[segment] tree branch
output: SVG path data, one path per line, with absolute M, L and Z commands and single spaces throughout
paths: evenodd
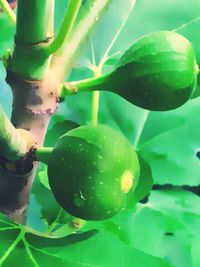
M 32 135 L 28 131 L 21 129 L 16 129 L 12 124 L 6 115 L 3 111 L 1 107 L 0 108 L 0 142 L 1 152 L 0 150 L 1 157 L 3 157 L 9 160 L 19 160 L 23 158 L 28 152 L 33 145 L 34 143 Z
M 70 0 L 70 2 L 65 14 L 63 22 L 59 31 L 58 34 L 54 40 L 50 45 L 48 49 L 49 54 L 52 54 L 59 50 L 66 41 L 66 40 L 70 34 L 77 16 L 79 10 L 81 5 L 82 0 Z
M 16 22 L 16 16 L 15 14 L 6 0 L 0 0 L 0 6 L 6 14 L 12 23 L 15 24 Z

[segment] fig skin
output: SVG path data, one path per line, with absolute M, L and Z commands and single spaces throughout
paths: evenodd
M 194 91 L 196 84 L 198 69 L 196 62 L 192 44 L 184 37 L 177 33 L 169 31 L 161 31 L 148 34 L 139 39 L 120 59 L 117 65 L 116 71 L 112 74 L 110 82 L 115 80 L 119 82 L 119 74 L 121 78 L 121 86 L 116 84 L 116 92 L 131 102 L 138 106 L 149 110 L 158 111 L 164 111 L 174 109 L 182 105 L 189 100 Z M 132 86 L 137 89 L 137 90 L 132 89 Z
M 86 125 L 72 130 L 59 138 L 52 152 L 48 165 L 48 174 L 50 186 L 56 200 L 66 211 L 72 215 L 85 220 L 105 220 L 115 215 L 123 208 L 131 194 L 134 190 L 137 184 L 140 171 L 139 163 L 137 155 L 129 141 L 123 135 L 111 128 L 103 125 L 95 126 L 90 126 Z

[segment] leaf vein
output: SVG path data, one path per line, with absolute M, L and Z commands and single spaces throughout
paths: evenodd
M 33 262 L 34 266 L 39 267 L 40 267 L 37 262 L 33 256 L 32 252 L 31 251 L 29 243 L 27 242 L 25 238 L 22 239 L 22 240 L 24 244 L 26 251 L 29 256 L 31 261 Z
M 18 236 L 11 245 L 6 251 L 2 257 L 0 259 L 0 266 L 2 266 L 2 265 L 6 260 L 9 256 L 12 251 L 14 250 L 17 245 L 22 239 L 25 233 L 25 230 L 21 230 L 20 234 Z

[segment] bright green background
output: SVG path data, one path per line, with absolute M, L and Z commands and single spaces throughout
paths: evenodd
M 46 174 L 45 166 L 41 165 L 30 199 L 27 225 L 43 232 L 54 222 L 57 228 L 54 235 L 64 238 L 51 240 L 30 234 L 27 229 L 26 239 L 20 241 L 16 247 L 14 242 L 22 228 L 12 224 L 2 215 L 0 221 L 0 255 L 5 255 L 9 248 L 13 249 L 2 266 L 9 267 L 20 260 L 21 266 L 66 266 L 77 267 L 81 266 L 122 267 L 160 267 L 164 266 L 187 267 L 200 267 L 199 249 L 200 241 L 199 237 L 200 223 L 200 201 L 199 196 L 183 189 L 182 185 L 198 186 L 200 182 L 200 162 L 196 155 L 200 147 L 200 97 L 195 98 L 176 110 L 165 112 L 147 112 L 129 103 L 118 96 L 111 93 L 101 93 L 100 102 L 99 122 L 110 126 L 122 132 L 133 144 L 137 143 L 137 148 L 140 158 L 142 173 L 139 186 L 131 202 L 126 209 L 112 219 L 102 222 L 90 222 L 77 234 L 67 236 L 70 232 L 65 223 L 73 218 L 62 211 L 60 218 L 56 217 L 60 210 L 49 189 Z M 138 0 L 132 11 L 135 0 L 113 0 L 81 54 L 69 79 L 76 80 L 93 76 L 88 67 L 92 60 L 91 51 L 93 46 L 96 63 L 100 62 L 104 53 L 122 24 L 125 24 L 109 54 L 114 56 L 109 59 L 104 67 L 104 72 L 112 69 L 116 60 L 137 38 L 146 33 L 158 30 L 173 30 L 195 19 L 200 16 L 200 0 Z M 70 96 L 61 104 L 57 113 L 52 120 L 46 142 L 49 146 L 54 144 L 57 137 L 77 125 L 90 123 L 91 92 L 80 95 Z M 197 61 L 200 65 L 200 19 L 184 26 L 178 31 L 190 40 L 194 46 Z M 4 16 L 0 13 L 0 55 L 8 48 L 12 46 L 14 30 Z M 4 80 L 6 73 L 0 63 L 0 102 L 9 115 L 11 110 L 11 92 Z M 57 30 L 67 4 L 67 0 L 56 0 L 56 8 L 55 25 Z M 135 206 L 135 202 L 147 195 L 152 187 L 152 177 L 155 185 L 172 185 L 158 190 L 152 190 L 147 202 L 140 203 Z

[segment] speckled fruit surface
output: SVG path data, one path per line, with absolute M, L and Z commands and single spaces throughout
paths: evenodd
M 120 211 L 127 201 L 127 199 L 135 189 L 138 180 L 140 169 L 137 155 L 129 141 L 121 134 L 112 128 L 103 125 L 95 126 L 86 125 L 72 130 L 59 138 L 55 146 L 49 161 L 48 170 L 49 183 L 53 193 L 59 204 L 69 213 L 77 217 L 88 220 L 103 220 L 111 217 Z

